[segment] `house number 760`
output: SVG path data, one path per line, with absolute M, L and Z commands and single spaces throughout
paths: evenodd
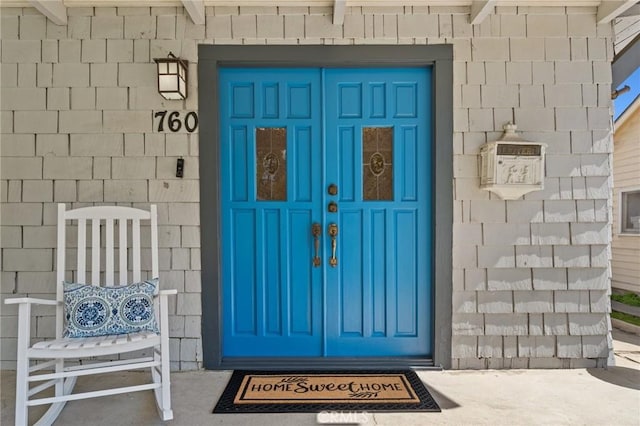
M 198 117 L 195 111 L 188 112 L 182 121 L 179 110 L 168 113 L 165 109 L 164 111 L 157 111 L 154 115 L 154 117 L 159 119 L 157 130 L 159 132 L 164 132 L 165 118 L 168 129 L 172 132 L 176 132 L 180 131 L 184 122 L 184 128 L 190 133 L 194 131 L 198 126 Z

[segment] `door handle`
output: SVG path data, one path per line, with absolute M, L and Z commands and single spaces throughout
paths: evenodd
M 319 223 L 312 223 L 312 234 L 314 238 L 314 245 L 315 253 L 313 259 L 313 263 L 314 267 L 319 267 L 321 264 L 321 259 L 318 254 L 319 252 L 320 244 L 321 226 Z
M 338 227 L 335 223 L 329 224 L 328 231 L 329 235 L 331 238 L 331 244 L 332 254 L 330 260 L 329 258 L 329 263 L 331 267 L 336 267 L 338 262 L 336 255 L 337 243 L 336 238 L 338 234 Z

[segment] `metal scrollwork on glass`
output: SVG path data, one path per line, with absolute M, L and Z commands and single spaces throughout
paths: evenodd
M 271 176 L 275 176 L 278 170 L 279 166 L 279 161 L 277 157 L 273 152 L 269 152 L 268 154 L 264 156 L 263 161 L 263 166 L 267 174 Z
M 363 169 L 363 200 L 367 201 L 386 200 L 393 200 L 393 127 L 365 127 L 362 131 Z
M 283 201 L 287 199 L 287 178 L 286 155 L 287 150 L 286 143 L 286 128 L 256 128 L 256 184 L 257 200 L 264 201 L 274 201 L 278 200 Z
M 385 167 L 384 163 L 385 161 L 384 157 L 380 152 L 376 152 L 370 156 L 369 166 L 371 171 L 376 177 L 381 175 L 384 171 Z

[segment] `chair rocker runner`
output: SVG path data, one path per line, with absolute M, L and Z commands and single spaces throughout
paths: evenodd
M 150 296 L 133 295 L 117 307 L 104 306 L 85 299 L 80 318 L 88 318 L 88 329 L 106 318 L 113 319 L 116 313 L 129 309 L 124 320 L 124 325 L 132 325 L 128 322 L 132 317 L 136 322 L 142 318 L 154 326 L 147 329 L 128 328 L 124 333 L 98 333 L 94 336 L 85 329 L 80 330 L 80 334 L 87 337 L 64 337 L 65 323 L 65 274 L 70 272 L 66 262 L 67 240 L 66 231 L 75 227 L 77 231 L 77 254 L 76 271 L 71 271 L 76 288 L 80 287 L 91 292 L 97 291 L 118 292 L 122 289 L 139 288 L 145 283 L 123 287 L 114 286 L 141 282 L 141 222 L 150 222 L 151 278 L 158 278 L 158 249 L 157 210 L 155 205 L 150 206 L 150 211 L 120 206 L 99 206 L 65 210 L 65 204 L 59 204 L 57 228 L 56 301 L 28 297 L 8 299 L 5 304 L 18 304 L 18 326 L 15 425 L 26 425 L 28 421 L 28 407 L 51 403 L 50 409 L 38 420 L 37 425 L 50 425 L 56 420 L 67 401 L 153 389 L 160 417 L 170 421 L 173 417 L 170 394 L 169 330 L 168 321 L 168 296 L 176 294 L 176 290 L 157 290 L 156 285 L 147 285 L 154 290 Z M 150 368 L 152 379 L 151 383 L 80 393 L 72 393 L 77 377 L 89 375 L 145 368 Z M 56 340 L 41 341 L 32 345 L 30 336 L 31 306 L 36 304 L 56 306 Z M 126 359 L 119 354 L 146 349 L 151 352 L 132 359 Z M 55 395 L 51 397 L 30 398 L 51 387 L 55 387 Z M 100 357 L 112 360 L 87 362 L 78 358 Z M 87 252 L 91 259 L 91 277 L 87 282 Z M 87 244 L 87 225 L 91 234 L 91 246 Z M 80 308 L 67 313 L 67 318 L 79 312 Z M 101 270 L 101 258 L 106 262 Z M 88 282 L 94 286 L 79 286 Z M 40 362 L 31 366 L 32 359 Z M 117 228 L 117 246 L 114 242 Z M 140 308 L 148 308 L 142 314 Z M 104 244 L 100 243 L 104 234 Z M 130 256 L 132 265 L 128 266 Z M 67 332 L 70 326 L 67 320 Z

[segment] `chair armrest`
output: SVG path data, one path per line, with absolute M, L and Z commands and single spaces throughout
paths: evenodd
M 56 300 L 44 299 L 25 297 L 23 298 L 11 298 L 5 300 L 5 304 L 24 304 L 22 303 L 31 304 L 52 305 L 54 306 L 62 303 Z
M 178 291 L 176 290 L 178 289 L 168 289 L 164 290 L 160 290 L 159 292 L 159 296 L 165 296 L 172 295 L 176 295 Z

